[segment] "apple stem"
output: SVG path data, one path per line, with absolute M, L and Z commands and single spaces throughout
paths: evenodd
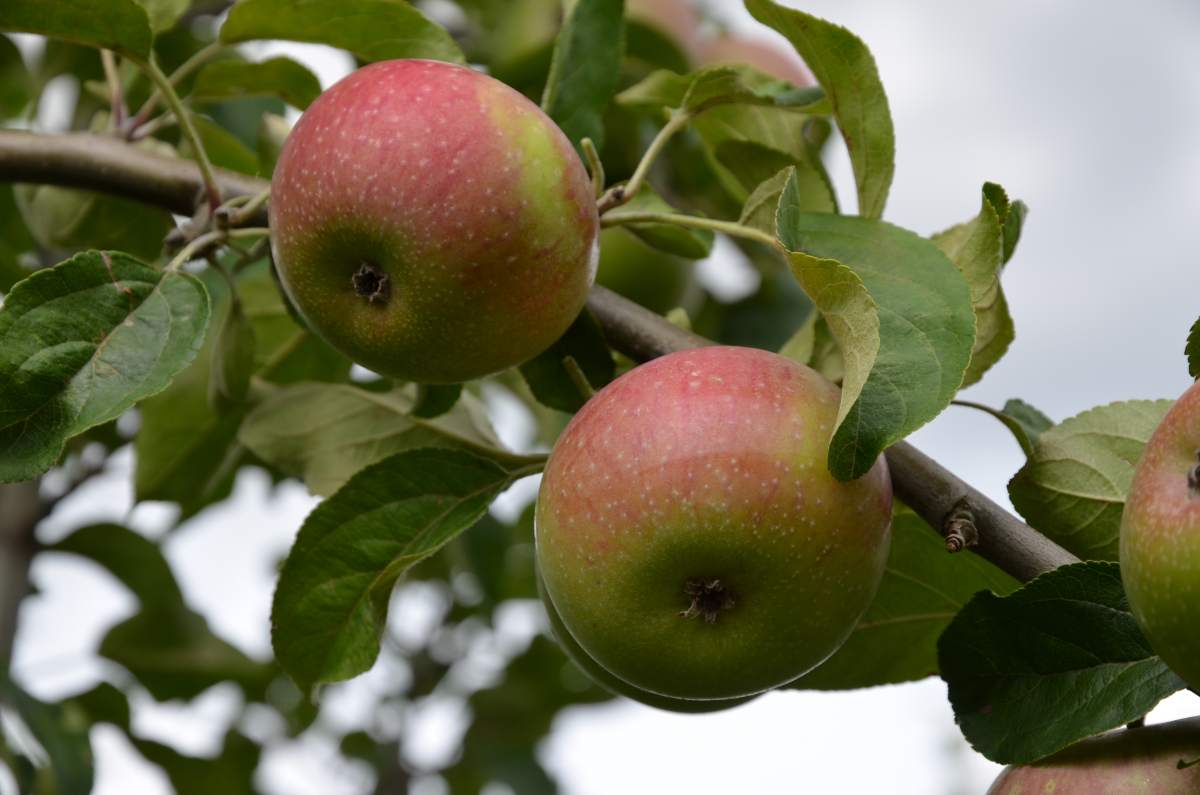
M 718 578 L 691 578 L 684 583 L 684 595 L 691 600 L 689 607 L 679 613 L 682 618 L 689 619 L 701 616 L 707 624 L 714 624 L 721 611 L 731 609 L 735 603 L 735 595 L 727 589 Z
M 958 501 L 947 516 L 943 525 L 943 532 L 947 551 L 953 553 L 958 552 L 966 548 L 976 546 L 980 540 L 973 512 L 965 498 Z

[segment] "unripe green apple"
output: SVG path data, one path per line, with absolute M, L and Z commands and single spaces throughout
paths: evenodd
M 1172 407 L 1152 435 L 1137 466 L 1123 512 L 1120 531 L 1119 552 L 1123 584 L 1135 618 L 1155 651 L 1193 688 L 1200 688 L 1200 459 L 1200 383 L 1189 388 Z
M 536 105 L 501 82 L 465 67 L 422 59 L 374 63 L 355 72 L 324 92 L 300 118 L 281 151 L 273 177 L 270 210 L 272 250 L 284 290 L 311 327 L 350 359 L 382 374 L 427 383 L 459 382 L 499 371 L 535 356 L 555 341 L 579 313 L 595 274 L 599 221 L 591 183 L 568 139 Z
M 730 699 L 758 693 L 792 680 L 820 664 L 843 643 L 872 599 L 882 576 L 890 543 L 891 485 L 882 457 L 860 480 L 839 483 L 829 474 L 825 460 L 839 405 L 839 390 L 814 371 L 779 355 L 749 348 L 711 347 L 671 354 L 634 369 L 600 391 L 576 415 L 555 444 L 542 479 L 535 518 L 536 557 L 549 595 L 570 635 L 589 656 L 611 673 L 639 689 L 678 699 Z
M 639 689 L 612 674 L 590 657 L 577 643 L 563 624 L 555 606 L 546 593 L 543 581 L 538 575 L 538 592 L 546 612 L 552 634 L 566 655 L 578 668 L 603 687 L 613 693 L 657 709 L 688 714 L 699 714 L 719 711 L 743 704 L 758 696 L 752 696 L 721 700 L 692 700 L 671 698 Z
M 596 282 L 653 311 L 661 314 L 681 305 L 693 284 L 691 263 L 681 258 L 661 252 L 644 243 L 626 229 L 612 228 L 603 231 L 600 236 L 600 257 Z
M 699 61 L 702 65 L 747 64 L 762 72 L 790 82 L 799 87 L 808 87 L 816 84 L 815 79 L 795 52 L 769 40 L 724 34 L 704 43 L 700 51 Z
M 1006 768 L 988 791 L 988 795 L 1193 795 L 1200 792 L 1200 766 L 1187 764 L 1200 760 L 1200 719 L 1193 718 L 1144 728 L 1123 729 L 1083 741 L 1039 762 L 1030 765 Z

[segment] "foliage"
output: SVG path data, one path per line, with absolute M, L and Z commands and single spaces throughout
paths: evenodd
M 591 394 L 634 363 L 614 351 L 611 332 L 586 309 L 556 344 L 515 370 L 468 384 L 433 386 L 367 378 L 304 326 L 275 284 L 258 198 L 208 193 L 182 223 L 138 192 L 111 196 L 66 185 L 1 185 L 0 201 L 0 481 L 74 482 L 85 462 L 132 446 L 136 501 L 174 504 L 177 528 L 228 499 L 239 472 L 256 467 L 326 498 L 306 519 L 279 573 L 271 626 L 274 660 L 257 660 L 220 636 L 189 600 L 158 540 L 116 524 L 84 525 L 42 551 L 79 557 L 107 570 L 138 599 L 138 612 L 107 630 L 97 650 L 119 673 L 88 690 L 49 704 L 0 675 L 0 699 L 18 732 L 0 735 L 0 758 L 25 792 L 88 793 L 94 780 L 90 725 L 115 726 L 181 792 L 251 792 L 263 753 L 305 736 L 331 742 L 397 792 L 414 775 L 438 774 L 457 792 L 500 782 L 521 793 L 556 789 L 534 751 L 560 710 L 613 697 L 565 658 L 546 626 L 501 654 L 489 678 L 467 684 L 453 672 L 475 645 L 499 638 L 502 612 L 536 605 L 532 508 L 509 523 L 488 512 L 494 497 L 544 464 L 542 453 Z M 762 277 L 758 290 L 733 304 L 696 287 L 669 318 L 716 341 L 777 349 L 840 382 L 843 397 L 827 463 L 837 478 L 850 479 L 954 401 L 986 411 L 1010 429 L 1028 460 L 1009 485 L 1013 504 L 1032 525 L 1084 559 L 1115 560 L 1118 521 L 1135 462 L 1168 402 L 1143 400 L 1101 406 L 1057 424 L 1018 399 L 998 409 L 954 399 L 1001 359 L 1015 335 L 1001 281 L 1028 211 L 995 183 L 984 183 L 976 215 L 929 238 L 882 220 L 897 156 L 892 119 L 881 75 L 865 42 L 846 29 L 769 0 L 744 0 L 752 17 L 786 37 L 821 84 L 802 88 L 746 65 L 693 65 L 688 44 L 625 16 L 621 0 L 471 0 L 413 5 L 402 0 L 239 0 L 217 25 L 224 3 L 195 0 L 2 0 L 0 33 L 38 33 L 43 54 L 28 64 L 12 38 L 0 35 L 0 124 L 26 128 L 52 78 L 66 74 L 81 84 L 70 125 L 158 156 L 268 179 L 288 130 L 284 105 L 306 109 L 322 88 L 308 65 L 286 57 L 252 61 L 242 43 L 270 38 L 329 45 L 363 62 L 401 57 L 479 64 L 541 103 L 593 167 L 605 227 L 622 226 L 663 256 L 703 259 L 723 234 Z M 838 653 L 789 687 L 834 690 L 898 683 L 941 674 L 965 737 L 992 760 L 1024 763 L 1136 718 L 1181 685 L 1136 630 L 1113 563 L 1089 562 L 1052 571 L 1023 586 L 979 555 L 950 555 L 924 519 L 900 508 L 885 580 L 864 619 Z M 270 714 L 279 728 L 271 737 L 231 727 L 216 758 L 201 759 L 143 737 L 131 718 L 139 699 L 189 700 L 221 683 L 235 684 L 244 701 L 240 716 Z M 471 720 L 457 753 L 440 769 L 420 770 L 401 760 L 400 716 L 434 695 L 469 705 Z M 374 667 L 407 671 L 378 690 L 373 723 L 346 731 L 323 720 L 325 689 Z M 536 422 L 540 448 L 515 452 L 502 445 L 488 417 L 499 395 L 522 403 Z M 844 138 L 853 170 L 857 216 L 842 208 L 821 156 L 833 130 Z M 398 624 L 393 605 L 419 591 L 441 605 L 431 630 L 415 638 Z M 1200 375 L 1200 321 L 1185 342 L 1189 373 Z

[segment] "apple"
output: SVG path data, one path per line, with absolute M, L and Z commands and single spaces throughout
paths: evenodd
M 540 487 L 535 516 L 535 552 L 548 595 L 570 636 L 604 669 L 638 689 L 677 699 L 731 699 L 759 693 L 792 680 L 820 664 L 843 643 L 872 599 L 882 576 L 889 548 L 892 488 L 882 457 L 862 479 L 840 483 L 829 474 L 825 460 L 839 405 L 839 389 L 814 371 L 776 354 L 748 348 L 717 346 L 675 353 L 633 369 L 597 393 L 570 422 L 552 450 Z
M 1200 384 L 1193 385 L 1174 404 L 1150 438 L 1135 471 L 1121 519 L 1119 553 L 1123 584 L 1135 617 L 1156 653 L 1194 689 L 1200 688 L 1200 459 Z
M 747 64 L 765 73 L 800 87 L 816 86 L 816 80 L 795 52 L 770 40 L 756 37 L 752 38 L 727 34 L 723 34 L 704 43 L 700 48 L 699 61 L 702 65 Z
M 653 311 L 661 314 L 682 305 L 695 284 L 692 278 L 691 265 L 687 260 L 659 251 L 644 243 L 626 229 L 612 228 L 601 231 L 599 265 L 596 282 Z
M 1123 729 L 1083 741 L 1035 764 L 1006 768 L 988 791 L 987 795 L 1132 795 L 1138 793 L 1149 795 L 1194 795 L 1200 791 L 1200 765 L 1188 765 L 1200 759 L 1200 717 L 1141 728 Z
M 283 288 L 311 328 L 352 360 L 378 373 L 424 383 L 453 383 L 487 375 L 527 360 L 550 346 L 578 315 L 595 274 L 599 223 L 592 185 L 568 139 L 534 103 L 501 82 L 465 67 L 425 59 L 380 62 L 357 70 L 322 94 L 299 119 L 282 149 L 273 175 L 269 210 L 272 251 Z
M 626 0 L 626 15 L 628 19 L 651 28 L 678 45 L 682 54 L 690 60 L 695 59 L 701 45 L 700 38 L 701 18 L 694 5 L 690 0 Z
M 537 586 L 552 634 L 568 659 L 598 684 L 611 692 L 653 708 L 680 713 L 697 714 L 719 711 L 746 703 L 757 696 L 718 700 L 691 700 L 671 698 L 641 690 L 613 675 L 593 660 L 578 644 L 564 626 L 555 606 L 546 594 L 544 584 L 539 574 Z

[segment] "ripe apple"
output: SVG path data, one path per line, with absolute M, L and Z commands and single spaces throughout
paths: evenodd
M 1194 795 L 1200 791 L 1200 766 L 1186 764 L 1200 760 L 1200 717 L 1141 728 L 1123 729 L 1083 741 L 1048 758 L 1030 765 L 1006 768 L 988 791 L 988 795 L 1130 795 L 1136 793 L 1148 795 Z
M 379 373 L 427 383 L 458 382 L 496 372 L 535 356 L 556 340 L 580 311 L 596 271 L 598 219 L 591 181 L 567 138 L 537 106 L 503 83 L 464 67 L 422 59 L 379 62 L 356 71 L 323 93 L 302 116 L 287 139 L 273 174 L 270 213 L 272 252 L 285 291 L 312 329 L 351 359 Z
M 1200 459 L 1200 384 L 1194 384 L 1174 404 L 1150 438 L 1136 468 L 1122 516 L 1119 544 L 1119 555 L 1123 583 L 1134 616 L 1156 652 L 1194 689 L 1200 688 Z
M 668 711 L 691 714 L 709 713 L 734 707 L 753 700 L 756 696 L 717 700 L 691 700 L 671 698 L 639 689 L 612 674 L 601 666 L 584 651 L 565 628 L 555 606 L 546 594 L 544 584 L 539 574 L 538 581 L 538 591 L 545 609 L 552 634 L 568 658 L 581 670 L 604 688 L 617 695 L 623 696 L 647 706 Z
M 572 420 L 555 445 L 543 476 L 535 516 L 536 557 L 549 595 L 571 637 L 603 668 L 639 689 L 678 699 L 730 699 L 758 693 L 792 680 L 817 666 L 842 644 L 870 602 L 882 577 L 890 540 L 891 484 L 882 457 L 862 479 L 839 483 L 828 472 L 825 459 L 839 404 L 838 388 L 812 370 L 776 354 L 748 348 L 710 347 L 672 354 L 636 368 L 601 390 Z
M 801 87 L 815 86 L 816 81 L 803 62 L 795 52 L 770 40 L 723 34 L 704 43 L 700 51 L 699 62 L 704 65 L 747 64 L 763 72 Z
M 692 278 L 692 266 L 687 260 L 659 251 L 644 243 L 626 229 L 612 228 L 603 231 L 600 236 L 600 256 L 596 282 L 660 314 L 682 305 L 689 291 L 695 284 Z

